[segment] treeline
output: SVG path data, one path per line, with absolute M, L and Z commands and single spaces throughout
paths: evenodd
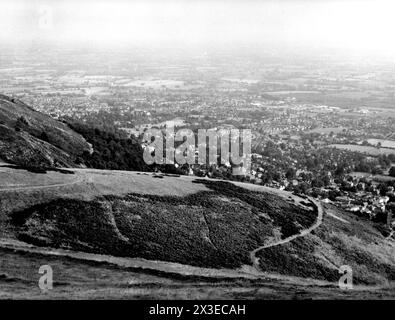
M 110 132 L 84 124 L 80 122 L 68 122 L 68 125 L 75 131 L 83 136 L 93 147 L 93 153 L 86 151 L 76 159 L 76 164 L 84 164 L 90 168 L 102 169 L 119 170 L 144 171 L 148 171 L 148 168 L 143 159 L 143 150 L 137 139 L 128 136 L 122 132 L 115 129 Z

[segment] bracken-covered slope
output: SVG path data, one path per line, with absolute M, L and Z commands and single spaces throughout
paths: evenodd
M 36 111 L 21 101 L 8 97 L 4 95 L 0 95 L 0 159 L 4 160 L 11 163 L 22 165 L 51 167 L 55 166 L 64 167 L 71 167 L 75 166 L 75 160 L 76 156 L 91 150 L 91 146 L 82 136 L 71 129 L 65 124 L 46 115 Z

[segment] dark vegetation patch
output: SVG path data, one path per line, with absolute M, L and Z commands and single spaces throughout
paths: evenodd
M 278 196 L 273 194 L 253 191 L 240 187 L 228 182 L 220 181 L 213 181 L 201 179 L 192 181 L 195 183 L 201 183 L 210 189 L 219 194 L 226 197 L 239 199 L 241 201 L 250 205 L 255 209 L 256 209 L 258 214 L 262 212 L 266 213 L 274 222 L 275 227 L 280 225 L 283 239 L 298 233 L 303 229 L 309 228 L 316 220 L 318 212 L 313 203 L 306 203 L 307 206 L 312 206 L 313 210 L 306 210 L 295 204 L 287 202 Z
M 40 204 L 12 215 L 11 221 L 15 226 L 20 228 L 17 236 L 22 240 L 40 246 L 52 246 L 99 253 L 115 254 L 120 255 L 127 244 L 117 233 L 117 229 L 113 222 L 112 217 L 103 203 L 99 202 L 88 202 L 79 200 L 63 199 L 59 199 L 46 204 Z
M 12 283 L 27 283 L 27 284 L 31 282 L 27 280 L 22 278 L 16 277 L 11 276 L 5 273 L 0 273 L 0 284 L 1 282 Z
M 280 197 L 271 194 L 249 191 L 228 182 L 208 181 L 204 180 L 199 182 L 206 184 L 210 191 L 201 192 L 183 197 L 133 194 L 124 197 L 112 196 L 104 196 L 92 201 L 61 199 L 38 205 L 12 214 L 12 223 L 15 227 L 18 238 L 33 244 L 72 249 L 89 252 L 170 261 L 205 267 L 238 267 L 244 264 L 249 264 L 249 252 L 264 243 L 273 235 L 273 228 L 281 228 L 284 237 L 294 234 L 314 223 L 318 212 L 307 210 L 286 202 Z
M 84 164 L 90 168 L 117 170 L 148 171 L 149 167 L 145 163 L 143 157 L 143 150 L 138 140 L 133 137 L 128 137 L 125 133 L 115 130 L 112 132 L 102 130 L 102 129 L 91 127 L 79 122 L 69 123 L 69 125 L 72 129 L 83 136 L 93 147 L 93 154 L 86 151 L 76 159 L 77 164 Z

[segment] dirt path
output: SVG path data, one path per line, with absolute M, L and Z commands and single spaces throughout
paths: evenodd
M 316 221 L 312 226 L 308 228 L 303 230 L 299 233 L 284 239 L 265 245 L 262 246 L 250 252 L 250 257 L 253 267 L 259 271 L 259 258 L 256 257 L 257 253 L 262 250 L 272 247 L 285 244 L 290 242 L 300 237 L 303 237 L 309 234 L 314 230 L 318 228 L 322 223 L 323 219 L 323 215 L 324 211 L 322 205 L 317 201 L 311 198 L 308 199 L 312 202 L 313 202 L 316 207 L 318 212 Z
M 15 187 L 7 188 L 0 188 L 0 192 L 9 191 L 17 191 L 36 190 L 47 189 L 54 188 L 63 187 L 72 185 L 84 182 L 85 178 L 86 177 L 80 176 L 78 177 L 77 177 L 75 181 L 69 182 L 68 183 L 56 184 L 42 185 L 30 186 Z

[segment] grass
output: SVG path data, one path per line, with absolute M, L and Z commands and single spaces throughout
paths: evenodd
M 59 184 L 71 182 L 75 180 L 76 178 L 72 171 L 67 170 L 55 169 L 41 169 L 37 172 L 34 168 L 25 168 L 13 166 L 0 166 L 0 182 L 1 180 L 0 190 L 2 189 L 15 187 L 34 186 L 46 185 Z M 1 200 L 1 194 L 0 197 Z
M 316 213 L 301 205 L 307 201 L 288 193 L 252 185 L 165 175 L 162 179 L 153 178 L 152 174 L 131 172 L 79 169 L 72 175 L 53 172 L 38 174 L 26 171 L 0 167 L 0 177 L 9 177 L 0 181 L 5 184 L 56 184 L 66 179 L 85 178 L 82 183 L 40 190 L 0 191 L 0 237 L 18 238 L 34 244 L 131 257 L 139 257 L 211 267 L 235 267 L 249 263 L 248 251 L 281 237 L 285 237 L 309 226 L 315 221 Z M 395 254 L 394 243 L 384 239 L 373 223 L 342 211 L 332 206 L 327 206 L 326 211 L 340 218 L 340 220 L 326 214 L 323 224 L 310 235 L 298 239 L 288 244 L 262 250 L 259 254 L 262 270 L 275 273 L 334 281 L 339 277 L 337 267 L 346 264 L 352 266 L 356 283 L 383 283 L 394 278 Z
M 1 260 L 0 277 L 0 299 L 141 299 L 188 299 L 192 300 L 205 299 L 314 299 L 324 298 L 339 299 L 370 299 L 395 298 L 394 290 L 362 292 L 357 290 L 342 291 L 335 288 L 313 286 L 308 283 L 293 284 L 272 279 L 252 280 L 225 280 L 212 282 L 212 279 L 181 278 L 147 272 L 146 270 L 132 270 L 110 266 L 109 264 L 94 263 L 61 257 L 40 255 L 27 253 L 23 254 L 8 250 L 0 249 Z M 43 293 L 38 288 L 39 277 L 38 270 L 41 265 L 50 265 L 54 271 L 54 282 L 53 290 Z
M 103 196 L 91 201 L 85 201 L 77 199 L 58 199 L 13 212 L 11 221 L 18 239 L 37 245 L 64 248 L 111 255 L 137 257 L 182 263 L 197 266 L 218 268 L 222 267 L 235 268 L 249 263 L 249 252 L 274 237 L 274 230 L 281 230 L 281 236 L 286 237 L 295 234 L 314 223 L 317 213 L 309 209 L 304 209 L 275 195 L 250 191 L 227 182 L 196 180 L 196 184 L 202 184 L 209 189 L 185 196 L 163 196 L 133 193 L 126 196 Z

